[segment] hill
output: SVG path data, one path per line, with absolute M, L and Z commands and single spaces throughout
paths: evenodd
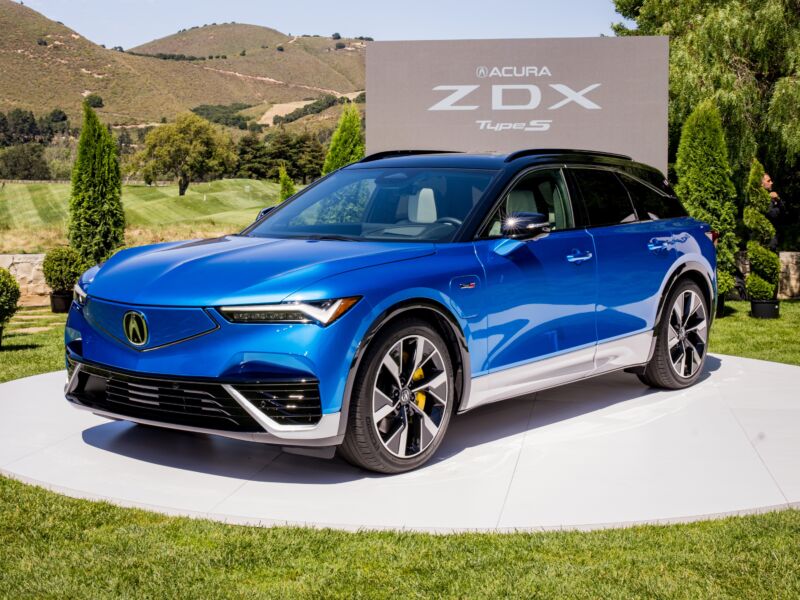
M 343 55 L 314 63 L 312 52 L 301 52 L 287 42 L 285 56 L 276 64 L 296 64 L 302 83 L 294 83 L 290 66 L 284 71 L 276 70 L 284 79 L 255 74 L 256 67 L 249 68 L 249 61 L 178 61 L 138 56 L 101 47 L 61 24 L 51 20 L 31 9 L 10 0 L 0 0 L 0 112 L 19 107 L 42 114 L 58 107 L 66 111 L 72 119 L 78 119 L 83 96 L 97 92 L 106 104 L 99 112 L 103 121 L 114 124 L 134 124 L 156 122 L 202 104 L 245 104 L 284 103 L 320 96 L 323 92 L 304 82 L 319 82 L 348 91 L 355 85 L 344 75 L 338 80 L 328 67 L 344 59 Z M 269 39 L 292 39 L 265 28 L 256 29 L 271 32 Z M 363 58 L 360 64 L 352 67 L 363 69 Z
M 260 209 L 278 202 L 278 185 L 274 182 L 237 179 L 232 179 L 192 184 L 184 197 L 179 197 L 177 185 L 161 186 L 123 185 L 122 200 L 127 220 L 126 245 L 136 245 L 160 241 L 209 237 L 240 231 L 255 219 Z M 42 252 L 54 246 L 66 244 L 66 221 L 70 185 L 65 183 L 27 183 L 23 184 L 5 184 L 0 191 L 0 253 L 27 252 Z
M 131 53 L 181 55 L 197 57 L 224 57 L 205 61 L 205 67 L 249 76 L 262 77 L 309 87 L 314 92 L 322 89 L 335 94 L 363 90 L 365 85 L 365 43 L 359 40 L 347 39 L 334 40 L 329 37 L 309 36 L 290 36 L 270 28 L 250 24 L 226 23 L 194 27 L 131 49 Z

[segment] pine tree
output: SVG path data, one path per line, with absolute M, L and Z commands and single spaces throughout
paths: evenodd
M 332 138 L 330 146 L 323 167 L 323 175 L 364 158 L 365 148 L 361 125 L 360 111 L 352 104 L 347 104 L 344 109 Z
M 251 133 L 241 138 L 237 146 L 237 169 L 236 173 L 238 177 L 254 179 L 264 179 L 268 178 L 270 167 L 270 158 L 266 146 L 255 133 Z
M 677 153 L 676 172 L 678 179 L 676 192 L 691 216 L 708 223 L 719 235 L 717 246 L 717 264 L 718 288 L 721 295 L 734 288 L 735 257 L 738 241 L 735 231 L 736 223 L 736 192 L 732 179 L 720 114 L 713 101 L 707 100 L 697 106 L 684 124 Z
M 77 157 L 72 175 L 72 186 L 69 207 L 68 235 L 71 245 L 76 249 L 87 264 L 95 264 L 105 260 L 112 251 L 124 243 L 125 218 L 121 200 L 121 180 L 118 149 L 110 132 L 100 121 L 90 106 L 85 103 L 83 124 L 79 141 Z
M 281 202 L 296 193 L 294 182 L 288 175 L 285 165 L 281 165 L 279 168 L 279 176 L 280 192 L 279 197 Z
M 749 238 L 747 245 L 747 252 L 751 270 L 746 279 L 746 289 L 750 300 L 770 300 L 775 297 L 780 276 L 780 261 L 778 255 L 765 247 L 771 241 L 775 234 L 775 229 L 765 215 L 770 206 L 770 197 L 768 192 L 763 186 L 764 169 L 760 162 L 753 158 L 746 186 L 747 203 L 744 209 L 743 221 L 748 230 Z

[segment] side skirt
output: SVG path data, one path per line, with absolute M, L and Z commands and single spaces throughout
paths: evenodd
M 650 357 L 654 336 L 652 330 L 599 344 L 595 347 L 581 349 L 553 357 L 536 361 L 473 378 L 471 393 L 458 412 L 464 412 L 483 405 L 531 393 L 615 371 L 647 363 Z

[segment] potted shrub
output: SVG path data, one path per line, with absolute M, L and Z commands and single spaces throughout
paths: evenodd
M 751 302 L 751 316 L 758 318 L 779 318 L 779 303 L 777 299 L 777 292 L 780 275 L 780 261 L 778 255 L 770 250 L 766 246 L 775 234 L 774 228 L 765 215 L 770 205 L 769 193 L 762 185 L 764 169 L 757 159 L 753 160 L 747 184 L 747 202 L 742 216 L 750 238 L 747 244 L 747 254 L 750 265 L 750 270 L 745 282 L 747 294 Z
M 20 289 L 18 283 L 8 270 L 0 268 L 0 347 L 2 347 L 3 330 L 4 326 L 16 312 L 20 295 Z
M 70 247 L 57 247 L 47 253 L 43 265 L 44 278 L 51 291 L 50 298 L 51 308 L 54 313 L 67 313 L 70 307 L 73 293 L 73 288 L 81 274 L 83 270 L 83 262 L 77 251 Z

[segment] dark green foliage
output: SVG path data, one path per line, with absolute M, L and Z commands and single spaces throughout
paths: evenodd
M 88 106 L 92 108 L 100 108 L 104 107 L 104 103 L 102 97 L 97 94 L 93 93 L 86 97 L 85 101 Z
M 736 194 L 727 157 L 727 150 L 719 112 L 713 101 L 709 100 L 698 105 L 684 124 L 677 155 L 676 170 L 678 181 L 675 190 L 691 216 L 708 223 L 719 233 L 717 245 L 717 268 L 719 293 L 723 294 L 734 287 L 735 255 L 738 245 L 738 240 L 735 232 L 736 220 Z
M 37 45 L 42 46 L 48 46 L 48 41 L 42 38 L 38 38 L 40 39 L 37 39 Z
M 748 230 L 750 239 L 747 244 L 747 252 L 751 270 L 746 279 L 746 290 L 751 300 L 769 300 L 775 298 L 780 278 L 780 261 L 778 255 L 765 247 L 771 240 L 775 234 L 774 228 L 765 215 L 770 206 L 770 197 L 768 192 L 763 186 L 764 168 L 757 159 L 753 159 L 751 165 L 746 187 L 747 204 L 744 210 L 744 223 Z
M 128 51 L 127 53 L 132 55 L 146 57 L 156 58 L 162 60 L 187 61 L 198 61 L 205 60 L 205 57 L 201 57 L 190 55 L 171 53 L 160 53 L 150 54 Z
M 2 328 L 11 318 L 15 313 L 18 307 L 18 303 L 20 296 L 20 289 L 16 280 L 7 269 L 0 268 L 0 343 L 2 335 Z
M 8 123 L 8 119 L 4 113 L 0 112 L 0 148 L 1 148 L 10 143 L 10 139 Z
M 276 125 L 288 123 L 295 121 L 305 116 L 320 113 L 332 106 L 336 105 L 338 101 L 336 97 L 332 95 L 325 95 L 283 116 L 275 116 L 272 122 Z
M 85 269 L 84 263 L 79 253 L 74 249 L 70 247 L 58 247 L 49 251 L 46 255 L 43 264 L 43 272 L 46 283 L 54 292 L 69 292 L 77 282 L 81 274 Z
M 284 52 L 284 48 L 283 45 L 277 45 L 276 48 L 277 51 L 280 52 Z
M 364 91 L 357 96 L 353 99 L 354 104 L 355 103 L 359 103 L 361 104 L 366 103 L 366 92 Z
M 295 135 L 280 128 L 267 137 L 267 152 L 269 163 L 268 178 L 279 178 L 278 170 L 281 165 L 285 166 L 290 178 L 306 183 L 319 177 L 325 158 L 325 151 L 318 139 L 309 133 Z
M 20 144 L 39 140 L 40 133 L 36 118 L 32 112 L 17 108 L 10 110 L 7 116 L 7 125 L 10 144 Z
M 332 34 L 331 39 L 335 40 L 339 40 L 341 39 L 341 35 L 337 32 Z
M 670 151 L 674 155 L 683 122 L 699 103 L 708 98 L 714 98 L 721 112 L 736 186 L 742 192 L 752 156 L 763 156 L 767 170 L 782 190 L 785 199 L 800 195 L 800 44 L 800 3 L 796 0 L 613 0 L 618 12 L 637 24 L 632 30 L 621 24 L 614 27 L 619 35 L 670 35 L 669 115 Z M 786 229 L 798 220 L 796 210 L 778 229 Z
M 41 180 L 50 179 L 50 170 L 44 156 L 44 146 L 37 143 L 27 143 L 10 147 L 0 151 L 0 179 Z
M 270 159 L 266 144 L 255 134 L 251 133 L 240 139 L 237 148 L 237 177 L 255 179 L 268 179 L 270 172 Z
M 245 49 L 241 50 L 241 51 L 239 55 L 242 56 L 246 56 L 246 50 Z
M 279 200 L 282 201 L 288 198 L 296 193 L 296 189 L 293 180 L 289 176 L 284 165 L 279 166 L 279 181 L 280 187 Z
M 110 132 L 99 120 L 87 102 L 84 106 L 84 118 L 78 148 L 78 153 L 72 175 L 72 186 L 69 207 L 68 236 L 72 247 L 76 249 L 85 263 L 91 265 L 105 260 L 110 253 L 124 242 L 125 218 L 121 202 L 121 183 L 118 150 Z
M 323 168 L 323 175 L 364 158 L 365 148 L 362 130 L 360 113 L 353 104 L 347 104 L 344 109 L 338 123 L 330 144 Z
M 223 125 L 238 128 L 244 130 L 248 128 L 248 118 L 237 113 L 249 107 L 250 105 L 238 103 L 228 105 L 201 105 L 192 109 L 192 112 L 209 121 Z
M 336 42 L 335 47 L 336 50 L 340 50 L 346 48 L 346 43 L 339 41 L 340 42 Z
M 120 133 L 117 139 L 118 147 L 121 155 L 125 155 L 130 154 L 133 150 L 133 142 L 130 134 L 128 130 L 123 128 Z

